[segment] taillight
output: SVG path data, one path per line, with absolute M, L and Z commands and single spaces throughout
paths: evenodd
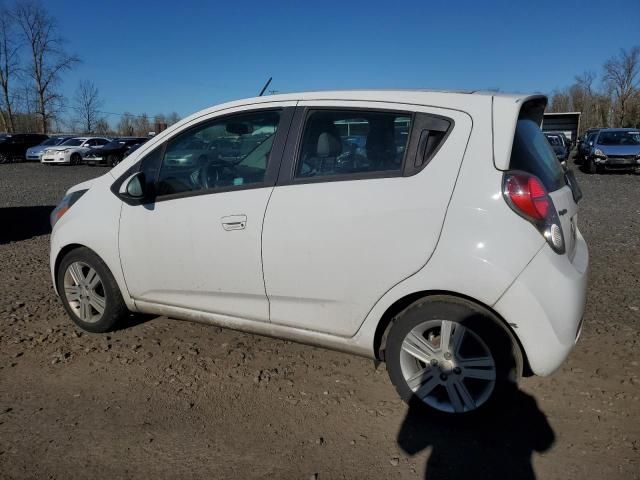
M 508 205 L 519 215 L 532 223 L 545 238 L 554 251 L 560 254 L 565 252 L 564 238 L 558 215 L 550 197 L 541 181 L 533 175 L 523 172 L 508 172 L 504 174 L 503 187 L 503 195 Z

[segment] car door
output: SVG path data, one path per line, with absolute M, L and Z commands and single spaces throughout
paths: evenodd
M 269 202 L 263 234 L 263 253 L 265 284 L 270 303 L 270 321 L 274 323 L 346 337 L 354 335 L 377 300 L 388 290 L 423 267 L 432 253 L 438 240 L 447 206 L 471 131 L 471 118 L 463 112 L 416 106 L 408 109 L 406 104 L 352 102 L 300 102 L 283 161 L 279 180 Z
M 26 149 L 25 144 L 25 140 L 24 135 L 17 134 L 19 135 L 15 135 L 11 138 L 10 147 L 10 153 L 11 157 L 19 158 L 19 157 L 23 156 Z
M 268 321 L 268 307 L 262 271 L 261 246 L 262 225 L 266 206 L 276 180 L 279 163 L 293 112 L 293 102 L 254 110 L 238 109 L 191 122 L 161 145 L 143 155 L 140 168 L 155 190 L 155 199 L 143 205 L 123 204 L 120 223 L 119 244 L 122 267 L 129 292 L 135 301 L 164 305 L 252 320 Z M 232 147 L 223 150 L 219 147 L 223 143 Z M 183 145 L 191 145 L 189 150 L 181 150 Z

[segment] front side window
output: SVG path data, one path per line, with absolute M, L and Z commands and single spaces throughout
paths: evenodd
M 158 195 L 168 195 L 207 189 L 214 189 L 263 183 L 271 150 L 280 119 L 280 111 L 262 111 L 235 115 L 207 122 L 192 128 L 168 141 L 159 174 L 156 190 Z
M 295 178 L 306 178 L 378 172 L 401 172 L 402 165 L 411 126 L 411 116 L 407 114 L 387 112 L 320 110 L 311 112 L 307 119 L 295 174 Z

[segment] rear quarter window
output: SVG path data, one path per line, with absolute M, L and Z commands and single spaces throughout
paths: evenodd
M 538 177 L 549 192 L 560 189 L 565 185 L 563 169 L 557 159 L 555 153 L 536 122 L 530 119 L 518 119 L 516 127 L 510 162 L 510 169 L 524 171 Z

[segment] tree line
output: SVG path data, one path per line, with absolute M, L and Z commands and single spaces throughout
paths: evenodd
M 548 112 L 566 112 L 581 111 L 580 132 L 592 127 L 625 127 L 640 128 L 640 47 L 633 47 L 629 49 L 621 49 L 618 54 L 613 56 L 605 62 L 599 75 L 593 71 L 588 71 L 576 76 L 573 84 L 563 89 L 554 91 L 551 96 Z
M 89 134 L 145 135 L 154 130 L 156 124 L 171 125 L 180 119 L 176 112 L 167 115 L 160 113 L 151 118 L 146 114 L 135 115 L 131 113 L 116 114 L 100 111 L 104 103 L 95 84 L 89 80 L 81 80 L 70 102 L 60 93 L 60 86 L 63 75 L 81 62 L 79 57 L 65 51 L 65 40 L 60 34 L 56 19 L 50 14 L 39 0 L 17 0 L 9 6 L 0 5 L 0 132 L 30 132 L 49 133 L 53 131 L 70 131 Z M 120 115 L 120 120 L 113 129 L 107 120 L 107 115 Z

